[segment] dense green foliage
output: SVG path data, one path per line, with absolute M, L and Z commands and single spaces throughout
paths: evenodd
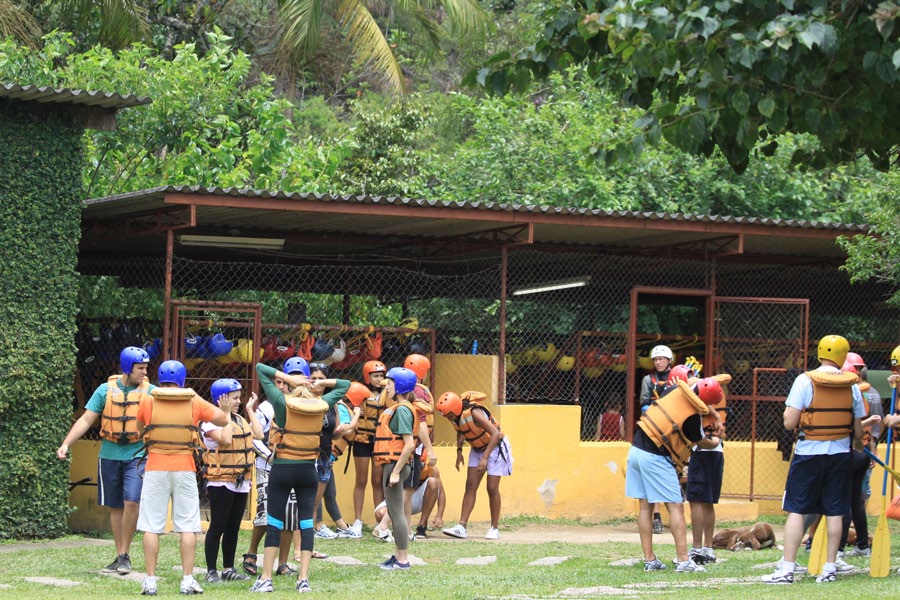
M 73 378 L 77 275 L 75 269 L 80 227 L 82 128 L 70 117 L 60 113 L 30 110 L 20 103 L 0 100 L 0 139 L 4 140 L 4 154 L 0 164 L 0 248 L 0 268 L 4 282 L 0 296 L 0 441 L 0 527 L 0 538 L 56 537 L 67 531 L 67 504 L 68 463 L 56 459 L 55 450 L 71 423 L 71 382 Z

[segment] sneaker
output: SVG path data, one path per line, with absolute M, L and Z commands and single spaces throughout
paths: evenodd
M 661 520 L 659 519 L 654 519 L 652 526 L 652 533 L 657 534 L 661 534 L 663 531 L 663 525 Z
M 795 563 L 793 574 L 798 575 L 806 574 L 808 572 L 808 568 L 803 566 L 799 563 Z M 779 560 L 776 564 L 776 571 L 782 571 L 783 561 Z
M 500 537 L 500 533 L 498 529 L 494 527 L 490 527 L 485 536 L 485 539 L 490 540 L 498 540 Z
M 299 580 L 296 584 L 296 591 L 300 593 L 306 593 L 311 592 L 311 588 L 307 580 Z
M 298 575 L 298 571 L 292 567 L 287 563 L 282 563 L 277 569 L 275 573 L 276 576 L 285 575 Z
M 816 583 L 828 583 L 837 581 L 836 572 L 827 572 L 829 573 L 822 572 L 816 579 Z
M 377 538 L 386 543 L 393 543 L 394 539 L 391 530 L 386 530 L 382 531 L 376 526 L 373 530 L 373 535 Z
M 871 548 L 860 548 L 856 547 L 852 550 L 847 552 L 845 556 L 854 557 L 871 557 Z
M 203 593 L 203 590 L 192 576 L 188 582 L 182 581 L 180 588 L 180 594 L 184 595 L 201 594 Z
M 411 567 L 409 562 L 403 563 L 399 562 L 395 557 L 391 557 L 393 558 L 393 562 L 387 561 L 379 566 L 384 570 L 409 570 Z
M 699 565 L 689 558 L 687 561 L 677 563 L 675 571 L 678 572 L 706 572 L 706 570 L 703 566 Z
M 214 571 L 208 571 L 205 577 L 205 583 L 215 584 L 220 583 L 224 580 L 219 575 L 218 571 L 212 570 Z
M 467 532 L 465 526 L 458 524 L 451 528 L 443 529 L 443 533 L 448 536 L 461 539 L 467 539 Z
M 835 560 L 835 569 L 837 573 L 846 573 L 854 571 L 855 567 L 846 563 L 843 559 L 839 558 Z
M 126 575 L 132 572 L 132 566 L 129 554 L 125 553 L 118 556 L 117 558 L 118 564 L 116 572 L 122 575 Z
M 700 548 L 691 548 L 689 551 L 689 559 L 693 561 L 698 565 L 702 565 L 706 564 L 707 560 L 706 556 Z
M 362 536 L 363 522 L 358 519 L 354 521 L 354 523 L 350 526 L 350 530 L 351 529 L 361 537 Z
M 315 537 L 322 539 L 333 539 L 338 537 L 338 534 L 331 530 L 326 526 L 324 525 L 320 528 L 315 530 Z
M 665 570 L 667 569 L 666 565 L 661 562 L 658 558 L 654 558 L 653 560 L 649 561 L 644 561 L 644 571 L 650 571 Z
M 142 584 L 141 591 L 141 595 L 156 596 L 158 591 L 156 578 L 146 577 Z
M 119 556 L 117 556 L 115 560 L 101 570 L 102 573 L 117 573 L 119 564 Z
M 423 539 L 427 539 L 427 533 L 426 526 L 418 525 L 416 529 L 414 536 L 415 538 L 420 540 Z
M 391 557 L 382 563 L 379 564 L 380 567 L 384 569 L 391 569 L 393 564 L 397 562 L 396 556 L 392 555 Z
M 234 568 L 230 568 L 223 571 L 220 576 L 222 581 L 242 581 L 249 580 L 248 576 L 242 573 L 237 572 Z
M 785 573 L 777 570 L 775 573 L 761 577 L 763 582 L 769 584 L 794 584 L 794 573 Z
M 336 533 L 336 537 L 343 538 L 358 539 L 362 537 L 361 533 L 356 532 L 355 530 L 350 527 L 345 528 L 337 528 Z
M 249 591 L 252 592 L 274 592 L 274 588 L 271 579 L 265 579 L 265 580 L 260 577 L 259 576 L 251 587 Z

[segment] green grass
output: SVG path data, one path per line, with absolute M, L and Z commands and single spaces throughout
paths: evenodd
M 411 544 L 411 553 L 428 563 L 409 572 L 382 572 L 375 565 L 391 552 L 392 546 L 380 543 L 367 534 L 362 540 L 331 540 L 317 543 L 316 547 L 332 555 L 351 555 L 367 564 L 351 567 L 314 560 L 310 578 L 315 593 L 322 598 L 405 599 L 409 598 L 442 599 L 501 598 L 505 597 L 552 598 L 598 597 L 605 594 L 561 595 L 564 589 L 604 586 L 627 589 L 639 595 L 690 600 L 719 599 L 736 594 L 765 594 L 765 600 L 799 597 L 816 598 L 827 594 L 833 598 L 866 597 L 897 597 L 900 592 L 900 579 L 895 570 L 900 561 L 900 537 L 894 535 L 894 574 L 885 579 L 872 579 L 865 575 L 846 576 L 823 590 L 808 577 L 793 586 L 765 586 L 757 580 L 771 570 L 751 568 L 761 563 L 775 562 L 781 556 L 778 550 L 733 553 L 721 550 L 718 554 L 724 561 L 711 566 L 705 574 L 677 574 L 672 571 L 644 573 L 640 564 L 632 567 L 611 567 L 609 562 L 640 556 L 639 544 L 619 543 L 576 544 L 557 543 L 512 544 L 435 539 Z M 140 583 L 97 574 L 98 570 L 113 558 L 112 545 L 57 549 L 50 543 L 38 551 L 0 552 L 0 584 L 12 587 L 0 589 L 0 597 L 27 600 L 42 598 L 93 598 L 138 597 Z M 160 596 L 177 596 L 180 574 L 171 568 L 179 562 L 176 536 L 162 537 L 160 557 Z M 249 583 L 235 582 L 205 587 L 204 598 L 230 598 L 247 593 Z M 72 579 L 83 584 L 70 589 L 25 582 L 25 575 Z M 656 552 L 667 564 L 675 554 L 669 532 L 654 537 Z M 457 558 L 496 555 L 496 563 L 484 566 L 456 566 Z M 274 598 L 295 596 L 292 580 L 276 576 Z M 548 556 L 571 556 L 564 564 L 551 567 L 528 567 L 529 561 Z M 139 536 L 132 555 L 136 571 L 144 568 Z M 243 533 L 239 544 L 238 555 L 247 547 L 248 533 Z M 197 548 L 197 565 L 203 565 L 203 545 Z M 513 524 L 527 525 L 536 522 L 528 519 L 512 519 Z M 864 559 L 850 559 L 851 565 L 866 566 Z M 801 553 L 800 562 L 805 563 L 808 555 Z M 645 584 L 656 586 L 665 583 L 665 587 L 639 587 Z

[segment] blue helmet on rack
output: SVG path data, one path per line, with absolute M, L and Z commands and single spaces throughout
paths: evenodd
M 130 346 L 123 349 L 120 354 L 120 367 L 123 373 L 127 375 L 131 374 L 134 364 L 146 364 L 150 362 L 150 357 L 145 349 L 133 346 Z
M 185 365 L 176 360 L 167 360 L 162 363 L 158 370 L 158 381 L 160 384 L 165 383 L 173 383 L 180 387 L 184 387 L 187 373 Z
M 405 394 L 413 391 L 418 380 L 415 372 L 406 368 L 396 367 L 391 369 L 387 372 L 386 377 L 394 380 L 395 389 L 395 393 L 401 394 Z
M 301 373 L 308 377 L 310 376 L 310 369 L 309 364 L 303 357 L 291 357 L 284 362 L 283 371 L 286 374 L 290 374 Z
M 217 379 L 211 386 L 210 391 L 211 400 L 214 405 L 218 406 L 220 397 L 229 393 L 242 390 L 242 385 L 236 380 L 231 378 Z

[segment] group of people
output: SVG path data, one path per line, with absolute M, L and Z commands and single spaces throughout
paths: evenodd
M 280 370 L 261 363 L 256 365 L 264 397 L 262 402 L 252 392 L 244 403 L 242 383 L 232 378 L 219 379 L 211 385 L 209 402 L 185 386 L 187 371 L 182 363 L 170 359 L 159 365 L 157 386 L 148 382 L 149 355 L 142 348 L 128 347 L 120 352 L 120 372 L 95 389 L 83 414 L 74 424 L 56 452 L 59 459 L 66 459 L 70 446 L 99 421 L 101 441 L 98 463 L 98 503 L 108 507 L 117 556 L 103 572 L 125 574 L 132 572 L 130 548 L 136 530 L 142 531 L 146 574 L 140 593 L 155 596 L 159 590 L 156 569 L 160 535 L 166 531 L 170 502 L 172 530 L 180 534 L 182 594 L 203 593 L 193 574 L 196 534 L 202 531 L 197 473 L 202 473 L 211 514 L 204 546 L 208 583 L 256 578 L 249 591 L 273 592 L 272 575 L 297 574 L 296 591 L 309 592 L 310 559 L 326 557 L 313 549 L 315 538 L 362 538 L 362 509 L 370 473 L 375 513 L 374 536 L 395 545 L 395 554 L 379 566 L 386 570 L 409 570 L 408 549 L 410 540 L 426 537 L 430 514 L 437 508 L 432 526 L 441 528 L 446 500 L 433 444 L 435 411 L 448 419 L 457 432 L 457 471 L 464 462 L 463 443 L 471 446 L 460 522 L 442 532 L 450 537 L 467 538 L 467 521 L 474 507 L 477 490 L 486 473 L 491 519 L 486 539 L 499 539 L 500 478 L 512 474 L 511 446 L 480 392 L 444 393 L 436 402 L 424 382 L 431 366 L 425 355 L 407 356 L 403 366 L 390 369 L 377 360 L 363 365 L 363 383 L 329 377 L 329 366 L 296 357 L 287 359 Z M 332 472 L 334 462 L 343 454 L 352 457 L 356 472 L 353 500 L 355 519 L 349 526 L 340 515 Z M 257 504 L 249 548 L 239 569 L 235 565 L 239 529 L 249 498 L 255 465 Z M 329 529 L 315 510 L 322 500 L 337 529 Z M 286 562 L 293 542 L 300 571 Z M 257 564 L 259 542 L 263 542 L 262 565 Z M 414 532 L 410 526 L 414 514 L 421 515 Z M 221 549 L 223 569 L 217 569 Z

